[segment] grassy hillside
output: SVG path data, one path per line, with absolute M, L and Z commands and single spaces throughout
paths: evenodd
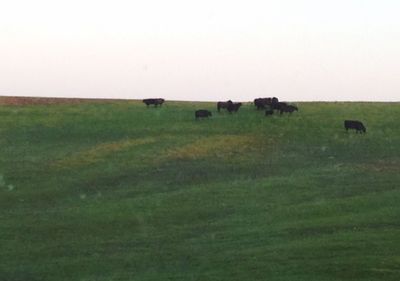
M 290 116 L 265 117 L 248 103 L 237 114 L 217 113 L 213 103 L 191 103 L 167 102 L 161 109 L 146 108 L 141 102 L 111 102 L 100 103 L 0 105 L 0 280 L 14 281 L 65 280 L 105 281 L 112 280 L 283 280 L 291 281 L 358 280 L 400 280 L 400 105 L 377 103 L 299 103 L 299 111 Z M 360 119 L 367 126 L 367 134 L 345 133 L 343 119 Z M 213 117 L 208 120 L 194 120 L 194 109 L 212 109 Z

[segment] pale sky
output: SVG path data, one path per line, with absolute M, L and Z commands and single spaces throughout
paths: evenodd
M 161 97 L 176 100 L 234 100 L 247 101 L 259 97 L 276 96 L 282 100 L 291 101 L 329 100 L 400 101 L 400 0 L 337 0 L 333 1 L 315 0 L 204 0 L 200 1 L 184 0 L 70 0 L 66 1 L 48 0 L 0 0 L 0 95 L 33 96 L 131 98 Z

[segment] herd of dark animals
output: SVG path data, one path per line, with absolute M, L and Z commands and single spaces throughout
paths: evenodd
M 267 98 L 257 98 L 254 100 L 254 104 L 257 110 L 265 110 L 265 116 L 269 116 L 273 115 L 275 110 L 279 112 L 280 116 L 284 113 L 288 113 L 290 114 L 299 109 L 296 106 L 288 104 L 285 102 L 280 102 L 277 97 Z M 217 102 L 217 108 L 218 112 L 221 112 L 221 109 L 226 109 L 230 113 L 237 112 L 242 105 L 242 103 L 235 103 L 230 100 L 224 102 Z M 352 129 L 356 131 L 356 133 L 366 133 L 366 129 L 362 122 L 355 120 L 344 120 L 344 126 L 346 130 Z M 147 99 L 143 99 L 143 104 L 144 102 L 148 108 L 150 104 L 155 106 L 154 107 L 161 106 L 166 101 L 162 98 L 149 98 Z M 195 111 L 195 119 L 212 117 L 212 114 L 209 110 L 201 109 Z
M 266 116 L 273 115 L 275 110 L 279 111 L 280 114 L 287 113 L 291 113 L 295 111 L 299 111 L 297 107 L 293 105 L 290 105 L 284 102 L 279 102 L 278 98 L 274 97 L 272 98 L 258 98 L 254 100 L 254 105 L 256 106 L 257 110 L 265 109 L 265 114 Z

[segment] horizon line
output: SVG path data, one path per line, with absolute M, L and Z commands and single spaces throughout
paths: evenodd
M 68 96 L 38 96 L 30 95 L 32 96 L 26 95 L 1 95 L 0 93 L 0 98 L 21 98 L 44 99 L 66 99 L 89 100 L 98 100 L 121 101 L 141 101 L 146 98 L 135 98 L 113 97 L 90 97 Z M 327 102 L 338 103 L 342 102 L 367 103 L 400 103 L 400 100 L 395 101 L 383 100 L 282 100 L 282 101 L 298 103 L 315 102 Z M 200 102 L 209 103 L 221 101 L 222 100 L 191 100 L 171 99 L 167 99 L 163 98 L 167 101 L 176 102 Z M 235 100 L 235 102 L 253 102 L 253 100 Z M 162 98 L 161 97 L 145 97 L 148 98 Z

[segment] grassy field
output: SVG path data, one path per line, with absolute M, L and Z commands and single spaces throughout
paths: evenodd
M 298 103 L 299 111 L 290 116 L 266 117 L 249 104 L 243 106 L 237 114 L 217 113 L 213 103 L 168 102 L 161 108 L 147 108 L 139 101 L 113 101 L 24 105 L 0 105 L 0 280 L 9 281 L 75 280 L 90 281 L 135 280 L 277 280 L 281 281 L 370 280 L 400 281 L 400 103 Z M 367 134 L 345 133 L 343 119 L 361 119 L 367 127 Z M 212 109 L 213 117 L 207 120 L 194 120 L 194 109 Z

